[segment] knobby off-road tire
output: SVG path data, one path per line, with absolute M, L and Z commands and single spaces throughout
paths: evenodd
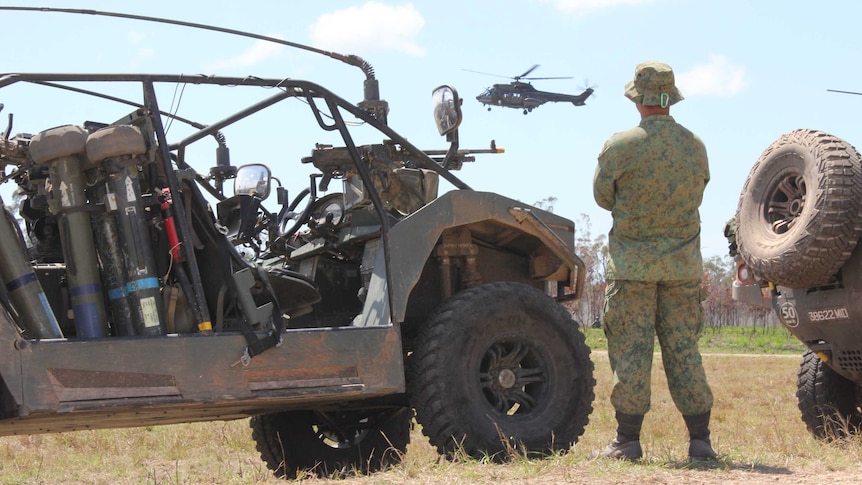
M 251 418 L 252 436 L 263 460 L 278 478 L 296 478 L 299 472 L 308 472 L 321 477 L 341 477 L 356 472 L 363 474 L 380 470 L 388 466 L 400 463 L 409 442 L 412 412 L 408 407 L 395 410 L 372 412 L 322 413 L 310 411 L 294 411 L 263 415 Z
M 751 269 L 759 276 L 773 283 L 793 288 L 805 288 L 827 284 L 850 256 L 862 232 L 862 165 L 859 154 L 852 145 L 834 136 L 816 130 L 796 130 L 780 137 L 763 153 L 752 169 L 741 193 L 736 218 L 738 226 L 736 236 L 740 254 Z
M 539 290 L 523 284 L 507 282 L 497 282 L 470 288 L 445 301 L 417 336 L 414 352 L 410 359 L 408 382 L 412 403 L 423 432 L 440 453 L 452 458 L 461 453 L 477 458 L 489 457 L 500 462 L 513 456 L 545 454 L 558 450 L 568 450 L 583 433 L 591 412 L 594 393 L 593 365 L 584 337 L 571 317 L 559 304 Z
M 859 396 L 856 384 L 833 371 L 830 367 L 821 361 L 812 351 L 808 350 L 804 355 L 798 374 L 796 395 L 802 419 L 809 431 L 818 439 L 831 440 L 857 433 L 862 422 L 862 414 L 859 407 Z

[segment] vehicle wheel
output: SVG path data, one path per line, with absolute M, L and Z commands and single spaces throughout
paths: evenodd
M 498 462 L 510 458 L 512 452 L 531 456 L 569 449 L 583 433 L 591 412 L 595 383 L 589 349 L 577 325 L 563 307 L 539 290 L 521 283 L 495 282 L 467 289 L 444 302 L 419 333 L 410 362 L 408 389 L 423 432 L 440 453 L 451 457 L 461 452 L 476 458 L 489 456 Z
M 752 169 L 742 191 L 736 217 L 738 225 L 736 236 L 739 252 L 750 268 L 763 279 L 786 287 L 803 288 L 827 284 L 849 257 L 862 233 L 862 217 L 859 210 L 862 205 L 862 166 L 858 152 L 852 145 L 836 137 L 815 130 L 797 130 L 782 136 L 766 149 Z
M 860 412 L 859 387 L 851 381 L 836 373 L 818 358 L 816 354 L 809 350 L 804 355 L 798 372 L 797 393 L 798 405 L 807 428 L 813 435 L 820 439 L 831 440 L 857 433 L 862 423 L 862 412 Z
M 307 471 L 321 477 L 344 476 L 353 472 L 370 473 L 400 462 L 409 441 L 412 412 L 408 407 L 395 410 L 368 412 L 361 411 L 328 413 L 312 411 L 294 411 L 262 415 L 251 418 L 252 435 L 263 460 L 278 478 L 296 478 L 299 472 Z

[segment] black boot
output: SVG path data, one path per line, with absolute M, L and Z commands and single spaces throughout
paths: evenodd
M 616 419 L 618 423 L 616 438 L 605 448 L 601 454 L 604 457 L 634 461 L 639 460 L 643 454 L 639 439 L 640 432 L 644 417 L 644 415 L 632 415 L 616 412 Z
M 688 429 L 690 438 L 689 451 L 689 458 L 692 460 L 709 460 L 717 458 L 717 454 L 711 445 L 709 427 L 711 411 L 707 411 L 706 414 L 683 416 Z

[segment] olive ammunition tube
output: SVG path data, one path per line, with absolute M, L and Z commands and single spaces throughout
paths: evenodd
M 85 190 L 86 185 L 82 172 L 87 134 L 82 127 L 67 125 L 40 132 L 32 138 L 29 149 L 31 157 L 36 164 L 48 166 L 52 187 L 50 199 L 51 210 L 58 219 L 60 234 L 77 334 L 79 338 L 94 338 L 107 336 L 108 331 L 104 300 Z

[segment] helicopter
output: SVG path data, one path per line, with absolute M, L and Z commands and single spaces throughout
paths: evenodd
M 523 80 L 572 79 L 568 77 L 526 77 L 540 65 L 536 64 L 521 75 L 509 77 L 513 82 L 506 84 L 494 84 L 475 98 L 490 110 L 492 106 L 499 106 L 518 109 L 522 109 L 525 116 L 535 108 L 547 102 L 571 102 L 576 106 L 585 106 L 586 99 L 595 91 L 591 88 L 587 88 L 580 94 L 574 95 L 541 91 L 532 86 L 529 82 L 521 82 Z M 465 69 L 466 71 L 501 77 L 508 77 L 503 76 Z

